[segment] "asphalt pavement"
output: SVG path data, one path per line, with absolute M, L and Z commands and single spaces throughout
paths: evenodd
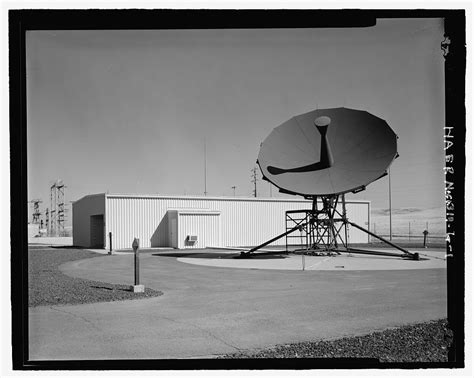
M 156 298 L 140 300 L 65 306 L 29 308 L 29 356 L 31 360 L 92 359 L 132 359 L 205 358 L 246 349 L 264 348 L 278 344 L 326 339 L 365 334 L 373 331 L 446 317 L 446 268 L 397 270 L 305 270 L 239 269 L 214 266 L 204 266 L 180 262 L 176 254 L 155 252 L 140 254 L 141 281 L 145 286 L 162 291 L 164 295 Z M 61 268 L 64 273 L 74 277 L 119 284 L 133 284 L 133 254 L 116 254 L 65 263 Z

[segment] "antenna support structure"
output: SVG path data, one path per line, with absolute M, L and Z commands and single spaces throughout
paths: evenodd
M 247 251 L 241 252 L 241 257 L 251 257 L 256 251 L 286 236 L 286 253 L 290 253 L 289 246 L 298 245 L 301 247 L 290 252 L 313 255 L 338 255 L 342 253 L 347 253 L 375 255 L 397 257 L 414 260 L 419 260 L 419 254 L 410 252 L 403 248 L 375 234 L 351 221 L 347 217 L 345 195 L 312 196 L 308 199 L 312 199 L 312 208 L 307 210 L 292 210 L 286 211 L 286 231 L 279 235 Z M 376 238 L 400 251 L 400 253 L 365 250 L 350 247 L 348 242 L 349 230 L 349 225 Z

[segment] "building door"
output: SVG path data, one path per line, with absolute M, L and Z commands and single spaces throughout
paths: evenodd
M 176 248 L 178 248 L 177 231 L 177 219 L 175 218 L 171 218 L 170 233 L 170 237 L 171 247 Z
M 104 248 L 104 218 L 103 213 L 99 215 L 94 215 L 90 216 L 90 247 L 95 248 Z

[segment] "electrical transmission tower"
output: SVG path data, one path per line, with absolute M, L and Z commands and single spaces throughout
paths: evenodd
M 42 200 L 38 199 L 34 199 L 29 202 L 33 203 L 33 212 L 32 217 L 33 215 L 32 222 L 34 224 L 39 224 L 40 222 L 40 217 L 41 213 L 39 208 L 39 204 L 42 203 Z
M 50 229 L 49 214 L 49 210 L 50 209 L 46 208 L 45 213 L 45 226 L 47 231 L 47 235 L 50 235 Z
M 256 197 L 257 197 L 257 180 L 258 182 L 257 175 L 257 169 L 255 166 L 251 171 L 252 173 L 251 178 L 252 178 L 251 182 L 254 183 L 254 187 L 253 196 Z
M 50 188 L 50 199 L 49 226 L 49 235 L 54 236 L 62 236 L 64 233 L 65 211 L 64 192 L 65 186 L 62 180 L 58 180 L 52 184 Z M 48 225 L 48 218 L 46 222 Z

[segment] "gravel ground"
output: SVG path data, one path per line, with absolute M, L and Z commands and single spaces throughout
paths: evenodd
M 45 305 L 57 305 L 78 304 L 115 301 L 148 298 L 162 295 L 162 292 L 146 288 L 144 293 L 134 293 L 130 291 L 130 285 L 126 285 L 112 284 L 69 277 L 62 273 L 57 267 L 65 262 L 102 256 L 96 253 L 84 250 L 69 248 L 60 248 L 30 247 L 28 257 L 28 274 L 29 306 L 33 307 Z
M 345 338 L 328 341 L 308 342 L 280 345 L 273 348 L 254 351 L 247 351 L 221 356 L 220 358 L 340 358 L 375 358 L 382 362 L 448 362 L 448 349 L 452 342 L 452 333 L 445 318 L 440 320 L 401 327 L 357 337 Z

